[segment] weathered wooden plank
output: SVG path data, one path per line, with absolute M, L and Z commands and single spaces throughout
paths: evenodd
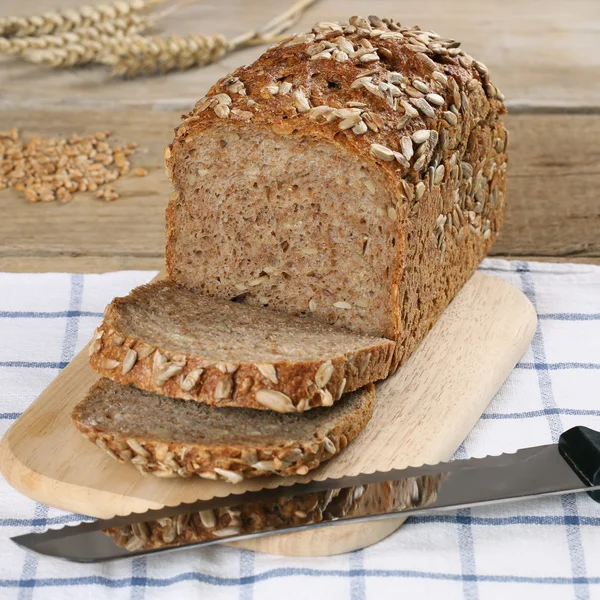
M 567 3 L 560 0 L 505 0 L 501 2 L 477 2 L 473 0 L 427 0 L 400 4 L 394 0 L 374 0 L 366 4 L 363 0 L 322 0 L 305 14 L 292 30 L 299 31 L 308 28 L 318 20 L 337 20 L 367 12 L 396 18 L 408 25 L 416 24 L 462 41 L 465 49 L 489 66 L 495 82 L 504 92 L 510 105 L 521 107 L 589 107 L 600 110 L 600 57 L 598 42 L 600 27 L 600 10 L 597 0 L 573 0 Z M 263 51 L 265 47 L 256 47 L 227 56 L 221 63 L 206 68 L 136 81 L 111 80 L 103 68 L 55 71 L 13 60 L 0 60 L 0 107 L 74 107 L 157 106 L 181 109 L 190 105 L 217 79 L 241 64 L 248 64 Z M 225 2 L 204 1 L 191 4 L 165 18 L 158 29 L 162 33 L 220 33 L 233 37 L 249 29 L 258 28 L 293 1 L 272 0 L 229 0 Z M 39 0 L 34 3 L 17 0 L 2 0 L 0 14 L 23 15 L 82 4 L 84 0 Z
M 0 270 L 55 271 L 103 271 L 134 268 L 158 269 L 162 262 L 164 239 L 164 211 L 171 188 L 163 169 L 163 147 L 171 138 L 180 113 L 159 111 L 56 112 L 13 110 L 0 112 L 0 130 L 15 125 L 23 128 L 23 135 L 65 135 L 72 132 L 87 133 L 108 128 L 114 131 L 118 140 L 139 142 L 140 148 L 133 158 L 133 165 L 146 167 L 150 174 L 143 179 L 131 175 L 116 181 L 114 186 L 123 196 L 115 202 L 107 203 L 95 199 L 92 194 L 78 194 L 71 204 L 29 204 L 11 189 L 0 192 L 0 211 L 4 217 L 0 222 Z M 511 133 L 507 215 L 504 228 L 492 254 L 513 257 L 536 257 L 600 262 L 600 145 L 600 115 L 520 115 L 508 117 L 507 123 Z

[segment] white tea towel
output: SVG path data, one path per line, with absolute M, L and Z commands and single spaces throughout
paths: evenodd
M 305 600 L 312 599 L 383 600 L 405 598 L 426 598 L 482 600 L 528 599 L 600 599 L 600 506 L 582 494 L 411 518 L 396 533 L 375 546 L 349 554 L 327 558 L 295 558 L 272 556 L 216 546 L 96 565 L 73 564 L 27 553 L 9 542 L 9 537 L 59 524 L 76 522 L 82 518 L 30 501 L 0 479 L 0 599 L 30 599 L 163 600 L 184 598 Z M 486 260 L 480 269 L 521 289 L 535 305 L 540 322 L 531 346 L 458 452 L 456 457 L 483 456 L 556 441 L 561 431 L 580 424 L 600 430 L 600 267 Z M 122 272 L 102 275 L 31 274 L 0 274 L 0 435 L 89 340 L 107 302 L 155 275 L 148 272 Z

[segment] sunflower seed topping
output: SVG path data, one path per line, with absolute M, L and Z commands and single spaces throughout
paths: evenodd
M 120 364 L 118 360 L 110 359 L 112 358 L 102 357 L 99 362 L 100 362 L 100 366 L 102 369 L 111 370 L 115 368 Z
M 430 118 L 435 118 L 435 112 L 431 105 L 427 101 L 426 99 L 422 98 L 411 98 L 410 102 L 417 108 L 426 116 Z
M 215 388 L 214 395 L 214 399 L 224 399 L 231 398 L 233 390 L 233 380 L 231 376 L 227 374 L 219 380 Z
M 423 196 L 425 192 L 426 188 L 426 186 L 424 182 L 420 181 L 415 185 L 415 200 L 419 201 Z
M 411 137 L 413 142 L 417 144 L 421 144 L 429 140 L 431 134 L 431 130 L 425 129 L 421 129 L 423 130 L 418 130 L 413 133 Z
M 123 361 L 122 368 L 122 375 L 126 375 L 132 369 L 135 364 L 137 360 L 137 353 L 134 349 L 129 349 L 126 354 Z
M 418 79 L 414 79 L 412 83 L 413 87 L 419 91 L 425 94 L 429 94 L 431 90 L 429 88 L 425 83 Z
M 204 369 L 197 369 L 189 372 L 183 379 L 180 384 L 181 389 L 185 391 L 190 391 L 194 388 L 198 381 Z
M 295 412 L 296 409 L 289 396 L 281 392 L 276 391 L 274 390 L 264 389 L 256 392 L 255 400 L 267 408 L 282 413 Z
M 315 375 L 315 382 L 318 388 L 324 388 L 330 380 L 333 374 L 334 370 L 331 360 L 321 364 L 317 371 Z
M 443 105 L 445 101 L 443 97 L 438 94 L 432 93 L 430 93 L 426 95 L 426 99 L 429 103 L 434 105 L 439 106 Z
M 330 438 L 326 437 L 325 437 L 323 441 L 324 441 L 324 447 L 326 451 L 330 454 L 335 454 L 337 451 L 335 444 L 332 442 Z
M 235 484 L 240 483 L 244 479 L 242 475 L 226 469 L 215 467 L 214 471 L 229 483 Z
M 413 157 L 414 153 L 413 145 L 410 136 L 403 136 L 401 139 L 401 149 L 403 154 L 408 161 Z
M 257 364 L 257 368 L 263 377 L 264 377 L 276 385 L 278 382 L 277 374 L 275 367 L 271 364 Z
M 370 148 L 371 154 L 380 159 L 387 162 L 390 162 L 394 160 L 394 152 L 390 149 L 380 144 L 373 143 Z

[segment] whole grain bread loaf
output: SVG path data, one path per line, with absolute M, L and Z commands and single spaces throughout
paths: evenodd
M 235 406 L 274 410 L 278 412 L 301 412 L 319 406 L 330 406 L 345 393 L 387 376 L 393 355 L 393 343 L 385 339 L 351 333 L 317 321 L 203 296 L 171 282 L 159 281 L 135 289 L 128 296 L 116 299 L 107 307 L 102 325 L 97 329 L 89 348 L 91 367 L 112 380 L 171 397 L 197 401 L 217 406 Z
M 407 28 L 390 19 L 352 17 L 348 23 L 318 23 L 310 32 L 290 38 L 270 49 L 250 66 L 241 67 L 215 84 L 184 118 L 164 156 L 175 189 L 167 209 L 167 268 L 170 279 L 207 295 L 294 314 L 309 314 L 323 322 L 396 341 L 393 369 L 410 354 L 489 250 L 501 225 L 505 201 L 507 133 L 499 116 L 506 112 L 502 95 L 490 81 L 487 68 L 460 49 L 461 43 L 415 27 Z
M 372 416 L 375 393 L 373 383 L 346 395 L 331 408 L 320 408 L 301 414 L 285 414 L 241 408 L 218 408 L 195 402 L 174 399 L 113 382 L 102 378 L 75 408 L 72 415 L 75 426 L 94 443 L 120 462 L 130 462 L 142 472 L 162 477 L 189 477 L 195 474 L 207 479 L 222 479 L 231 483 L 238 483 L 244 478 L 274 475 L 303 475 L 337 454 L 362 431 Z

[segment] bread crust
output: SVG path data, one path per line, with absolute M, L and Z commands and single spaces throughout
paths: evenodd
M 130 384 L 138 388 L 170 397 L 199 402 L 221 407 L 232 406 L 284 412 L 302 412 L 320 406 L 330 406 L 344 394 L 360 388 L 371 382 L 385 378 L 389 372 L 395 345 L 387 339 L 365 338 L 360 349 L 344 355 L 335 351 L 319 360 L 301 361 L 278 360 L 265 365 L 254 362 L 235 363 L 223 361 L 207 360 L 206 356 L 182 353 L 148 338 L 133 337 L 123 326 L 122 314 L 126 309 L 145 302 L 149 294 L 155 296 L 166 288 L 178 292 L 178 287 L 169 282 L 158 282 L 137 288 L 126 297 L 114 299 L 105 311 L 104 321 L 97 330 L 90 345 L 90 365 L 103 376 L 122 384 Z M 208 302 L 230 305 L 219 300 L 208 300 Z M 269 403 L 269 391 L 274 400 Z M 257 309 L 269 316 L 265 309 Z M 240 308 L 258 311 L 249 307 Z
M 243 132 L 248 129 L 266 128 L 284 138 L 303 138 L 330 144 L 359 157 L 380 171 L 387 182 L 382 192 L 397 200 L 397 266 L 384 283 L 395 306 L 391 327 L 377 333 L 397 343 L 392 370 L 407 358 L 490 249 L 501 225 L 505 201 L 507 132 L 498 117 L 506 112 L 501 92 L 490 82 L 487 68 L 462 51 L 458 43 L 415 28 L 407 29 L 387 19 L 352 17 L 349 24 L 318 23 L 310 33 L 291 38 L 268 50 L 252 65 L 238 69 L 215 84 L 176 129 L 174 142 L 165 149 L 166 167 L 177 190 L 166 211 L 167 232 L 166 259 L 168 276 L 176 278 L 177 215 L 184 200 L 180 195 L 185 186 L 180 179 L 189 144 L 196 138 L 224 126 Z M 343 119 L 332 112 L 359 106 L 362 129 L 341 128 Z M 414 142 L 423 130 L 434 132 L 425 143 Z M 422 143 L 430 144 L 424 160 L 418 161 Z M 355 55 L 344 52 L 350 42 Z
M 339 453 L 362 431 L 372 417 L 374 407 L 375 391 L 373 384 L 369 384 L 353 394 L 359 394 L 357 410 L 342 410 L 335 412 L 328 418 L 326 427 L 321 423 L 315 424 L 313 435 L 294 440 L 292 433 L 285 443 L 264 439 L 244 442 L 234 438 L 227 443 L 189 443 L 167 439 L 162 436 L 134 435 L 128 436 L 116 430 L 100 426 L 90 415 L 93 411 L 95 402 L 102 403 L 102 396 L 106 389 L 114 384 L 106 380 L 99 380 L 90 390 L 85 399 L 76 406 L 72 414 L 73 423 L 85 436 L 119 462 L 130 462 L 143 474 L 151 474 L 161 477 L 188 477 L 195 475 L 214 480 L 221 479 L 235 484 L 245 478 L 275 475 L 285 476 L 303 475 Z M 158 428 L 163 425 L 158 418 L 156 424 L 144 424 Z M 256 415 L 255 427 L 260 428 L 260 414 Z M 148 392 L 138 392 L 144 396 Z

